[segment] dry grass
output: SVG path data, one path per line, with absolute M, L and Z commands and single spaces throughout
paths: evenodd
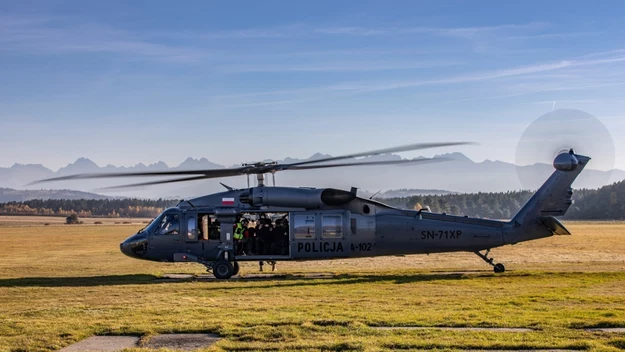
M 118 250 L 119 242 L 142 225 L 70 225 L 47 226 L 32 221 L 29 226 L 9 224 L 0 227 L 0 351 L 53 351 L 92 334 L 135 334 L 143 336 L 163 332 L 217 332 L 226 337 L 210 350 L 311 350 L 478 349 L 565 348 L 599 350 L 614 350 L 625 345 L 622 338 L 610 334 L 586 332 L 577 328 L 591 326 L 625 326 L 625 223 L 567 223 L 574 236 L 561 236 L 492 250 L 496 258 L 511 271 L 497 276 L 474 255 L 465 253 L 278 264 L 280 272 L 332 272 L 338 276 L 327 279 L 298 279 L 251 281 L 158 283 L 154 278 L 164 272 L 203 273 L 203 266 L 191 264 L 165 264 L 139 261 L 124 257 Z M 530 333 L 462 332 L 434 330 L 382 331 L 370 329 L 371 325 L 462 326 L 530 327 L 538 330 Z M 245 262 L 242 273 L 256 272 L 258 266 Z

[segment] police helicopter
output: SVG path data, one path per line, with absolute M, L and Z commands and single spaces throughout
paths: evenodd
M 427 210 L 409 210 L 396 208 L 372 199 L 359 197 L 356 188 L 345 190 L 329 188 L 300 188 L 275 186 L 275 172 L 377 165 L 424 164 L 438 160 L 423 158 L 410 160 L 370 161 L 355 158 L 366 157 L 390 153 L 467 144 L 463 142 L 449 143 L 421 143 L 334 157 L 329 157 L 292 163 L 262 162 L 252 163 L 233 168 L 201 170 L 83 174 L 46 179 L 37 182 L 99 178 L 178 176 L 170 179 L 131 184 L 120 187 L 145 186 L 244 175 L 248 176 L 248 188 L 236 189 L 226 186 L 226 191 L 182 201 L 173 208 L 166 209 L 144 228 L 120 243 L 121 253 L 134 258 L 155 261 L 201 263 L 219 279 L 227 279 L 239 272 L 238 262 L 249 261 L 267 262 L 312 260 L 422 254 L 465 251 L 472 252 L 493 267 L 495 273 L 504 273 L 504 264 L 494 262 L 489 253 L 492 248 L 558 235 L 571 235 L 555 216 L 564 215 L 572 202 L 572 190 L 571 185 L 589 161 L 589 157 L 577 154 L 571 149 L 557 155 L 553 161 L 554 172 L 511 220 L 502 221 L 434 213 Z M 272 238 L 262 239 L 263 233 L 275 219 L 276 225 Z M 255 228 L 255 236 L 252 243 L 241 236 L 241 231 Z M 257 186 L 249 187 L 249 175 L 256 175 Z M 265 185 L 265 177 L 269 173 L 273 179 L 273 186 Z

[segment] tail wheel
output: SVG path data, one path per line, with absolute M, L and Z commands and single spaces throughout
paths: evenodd
M 232 263 L 233 269 L 233 271 L 232 275 L 234 276 L 238 274 L 240 270 L 240 268 L 239 263 L 235 261 L 235 262 Z
M 497 273 L 503 273 L 505 270 L 505 266 L 503 264 L 499 263 L 498 263 L 494 265 L 494 272 Z
M 234 272 L 234 268 L 232 264 L 228 261 L 218 261 L 213 267 L 213 272 L 214 276 L 218 279 L 228 279 L 232 276 Z
M 502 273 L 505 271 L 505 267 L 503 264 L 499 263 L 495 264 L 493 258 L 488 257 L 489 253 L 490 253 L 490 249 L 486 249 L 486 251 L 483 255 L 480 251 L 477 251 L 473 252 L 487 263 L 493 267 L 495 273 Z

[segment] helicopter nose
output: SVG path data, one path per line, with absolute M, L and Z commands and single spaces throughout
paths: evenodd
M 124 254 L 130 257 L 135 258 L 140 258 L 144 255 L 147 250 L 147 237 L 141 234 L 136 234 L 123 241 L 120 245 L 120 251 Z

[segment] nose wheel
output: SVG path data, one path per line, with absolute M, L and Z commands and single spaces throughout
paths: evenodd
M 233 275 L 235 270 L 233 265 L 228 261 L 224 260 L 222 260 L 215 263 L 212 269 L 213 273 L 214 276 L 218 279 L 228 279 Z
M 499 263 L 494 264 L 494 259 L 488 257 L 489 253 L 490 253 L 490 249 L 487 249 L 483 255 L 480 251 L 477 251 L 473 252 L 487 263 L 493 267 L 495 273 L 501 273 L 505 272 L 505 267 L 503 264 Z

